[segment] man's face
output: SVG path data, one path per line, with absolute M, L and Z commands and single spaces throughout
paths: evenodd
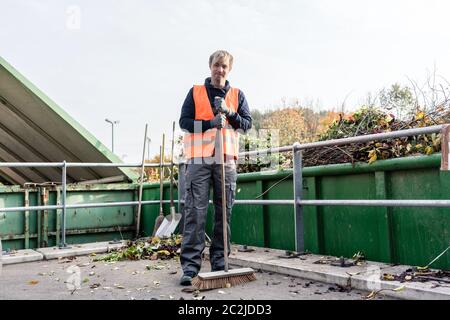
M 220 58 L 214 59 L 210 67 L 211 71 L 211 80 L 213 85 L 223 87 L 225 84 L 228 75 L 231 70 L 231 68 L 228 57 L 224 58 Z

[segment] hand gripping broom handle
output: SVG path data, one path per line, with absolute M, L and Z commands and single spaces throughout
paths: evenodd
M 225 164 L 224 160 L 223 133 L 222 127 L 219 132 L 220 133 L 219 142 L 219 149 L 221 169 L 221 177 L 222 199 L 222 217 L 223 227 L 224 261 L 224 271 L 228 273 L 228 233 L 227 218 L 226 201 L 227 199 L 225 187 Z

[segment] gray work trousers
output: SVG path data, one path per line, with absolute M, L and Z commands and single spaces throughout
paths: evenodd
M 210 164 L 204 163 L 199 164 L 190 162 L 186 166 L 184 221 L 183 239 L 182 239 L 180 260 L 182 267 L 184 273 L 191 273 L 198 274 L 201 267 L 201 255 L 205 247 L 205 229 L 208 205 L 209 201 L 209 192 L 211 184 L 213 189 L 214 217 L 213 232 L 211 239 L 210 256 L 211 269 L 215 271 L 224 269 L 224 256 L 223 235 L 222 212 L 221 168 L 221 165 L 214 162 Z M 237 175 L 235 161 L 228 161 L 225 165 L 225 180 L 226 200 L 228 231 L 228 254 L 230 251 L 230 224 L 232 207 L 235 199 L 236 181 Z

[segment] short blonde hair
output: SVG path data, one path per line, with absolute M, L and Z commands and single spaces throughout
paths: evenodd
M 212 64 L 215 60 L 222 58 L 228 58 L 229 63 L 231 68 L 233 64 L 233 56 L 228 52 L 224 50 L 218 50 L 211 54 L 211 55 L 209 59 L 209 64 L 210 68 Z

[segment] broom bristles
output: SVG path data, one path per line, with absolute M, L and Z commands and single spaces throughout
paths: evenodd
M 238 285 L 243 284 L 256 280 L 256 277 L 253 271 L 245 274 L 232 275 L 228 275 L 224 271 L 224 275 L 220 277 L 210 278 L 209 279 L 205 278 L 200 274 L 196 277 L 192 279 L 192 285 L 199 290 L 206 290 L 222 288 L 226 288 Z

